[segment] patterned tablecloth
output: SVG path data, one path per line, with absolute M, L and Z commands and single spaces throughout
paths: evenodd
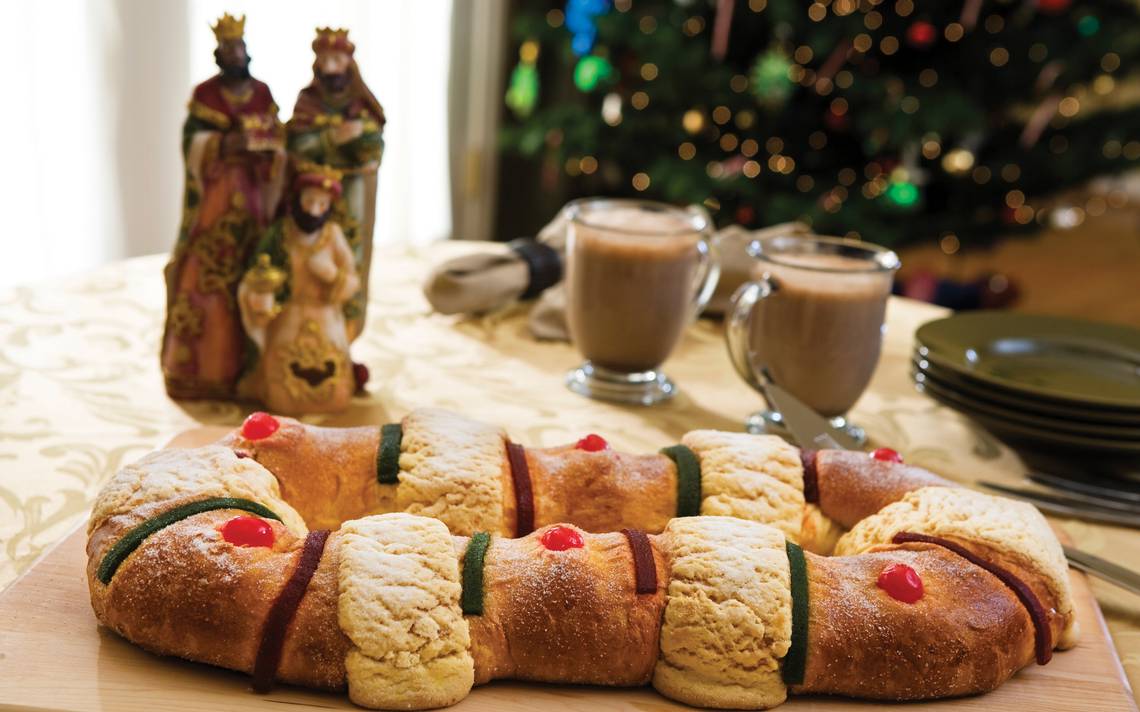
M 152 256 L 110 265 L 93 273 L 48 284 L 0 291 L 0 589 L 10 582 L 84 519 L 98 488 L 117 467 L 161 445 L 179 431 L 202 423 L 238 425 L 246 412 L 235 403 L 175 403 L 165 396 L 157 357 L 163 314 L 162 257 Z M 719 324 L 703 320 L 692 328 L 665 367 L 682 391 L 672 403 L 654 408 L 612 406 L 573 395 L 562 386 L 562 374 L 580 361 L 569 344 L 536 342 L 527 333 L 521 307 L 481 318 L 462 319 L 432 314 L 419 289 L 427 268 L 435 261 L 474 248 L 470 243 L 445 243 L 426 250 L 390 250 L 377 254 L 368 327 L 354 346 L 354 356 L 368 365 L 372 374 L 367 396 L 357 397 L 348 413 L 313 420 L 330 425 L 391 422 L 416 406 L 442 406 L 503 426 L 520 442 L 549 445 L 578 438 L 585 430 L 603 433 L 616 447 L 638 451 L 657 450 L 694 428 L 740 429 L 744 417 L 763 402 L 735 376 L 727 359 Z M 884 354 L 871 386 L 853 413 L 875 443 L 892 445 L 911 462 L 962 482 L 982 479 L 1017 481 L 1022 465 L 1012 452 L 960 416 L 912 390 L 907 364 L 916 326 L 945 312 L 917 302 L 896 299 L 890 304 Z M 1140 598 L 1094 580 L 1093 585 L 1134 690 L 1140 687 Z M 1125 529 L 1058 520 L 1078 546 L 1140 571 L 1140 535 Z

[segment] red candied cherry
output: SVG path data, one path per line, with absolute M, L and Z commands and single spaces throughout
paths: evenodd
M 902 463 L 904 458 L 896 451 L 890 448 L 883 447 L 875 450 L 871 453 L 871 457 L 877 460 L 887 462 Z
M 555 526 L 542 533 L 541 542 L 546 549 L 553 551 L 562 551 L 573 548 L 582 548 L 584 545 L 584 541 L 580 533 L 574 529 L 563 526 Z
M 576 446 L 577 449 L 589 452 L 596 452 L 604 450 L 609 447 L 608 443 L 604 438 L 597 434 L 591 433 L 577 441 Z
M 273 416 L 264 412 L 258 411 L 249 415 L 243 423 L 241 430 L 241 436 L 248 440 L 259 440 L 269 437 L 279 429 L 280 425 L 279 421 Z
M 357 362 L 353 362 L 353 374 L 356 393 L 363 393 L 370 378 L 370 373 L 368 368 L 365 364 Z
M 907 603 L 914 603 L 923 597 L 924 591 L 922 580 L 914 569 L 904 564 L 894 563 L 883 569 L 878 578 L 877 585 L 884 590 L 894 599 Z
M 260 518 L 248 516 L 240 516 L 227 521 L 221 528 L 221 532 L 224 539 L 235 546 L 248 547 L 271 547 L 275 540 L 274 530 L 269 523 Z

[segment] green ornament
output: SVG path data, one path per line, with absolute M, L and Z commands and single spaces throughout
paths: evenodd
M 505 99 L 506 104 L 519 119 L 529 117 L 535 108 L 539 91 L 539 81 L 536 66 L 532 63 L 520 62 L 512 71 Z
M 1082 36 L 1089 37 L 1097 33 L 1100 28 L 1100 22 L 1098 18 L 1092 15 L 1086 15 L 1077 22 L 1077 27 L 1078 31 Z
M 782 106 L 790 96 L 793 88 L 793 83 L 789 74 L 792 65 L 787 56 L 781 51 L 777 49 L 772 49 L 758 56 L 751 71 L 751 90 L 761 104 L 775 108 Z
M 920 193 L 919 189 L 915 184 L 905 180 L 891 180 L 884 194 L 885 198 L 892 204 L 897 207 L 905 209 L 909 209 L 915 207 L 918 203 L 920 199 Z
M 613 71 L 613 67 L 606 58 L 595 55 L 581 57 L 574 69 L 574 82 L 578 89 L 584 92 L 594 91 L 601 81 L 609 77 Z

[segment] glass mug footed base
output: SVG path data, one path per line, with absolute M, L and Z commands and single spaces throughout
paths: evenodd
M 565 381 L 568 388 L 573 392 L 592 398 L 620 403 L 649 406 L 672 399 L 677 391 L 675 384 L 662 371 L 652 370 L 631 373 L 614 371 L 595 365 L 587 360 L 580 366 L 568 372 Z
M 787 429 L 779 412 L 771 409 L 767 409 L 751 414 L 745 421 L 746 431 L 752 434 L 767 434 L 776 435 L 788 440 L 792 440 L 791 435 Z M 866 443 L 867 437 L 864 429 L 848 421 L 846 416 L 837 416 L 828 419 L 829 424 L 834 428 L 847 434 L 860 448 Z

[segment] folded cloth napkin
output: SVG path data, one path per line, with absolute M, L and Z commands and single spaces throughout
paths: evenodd
M 540 231 L 535 240 L 521 239 L 505 244 L 489 242 L 487 251 L 449 259 L 436 266 L 429 275 L 423 288 L 425 296 L 436 311 L 446 314 L 481 314 L 505 307 L 518 300 L 539 297 L 529 316 L 528 327 L 534 336 L 541 339 L 568 340 L 565 312 L 565 294 L 561 282 L 567 220 L 563 210 Z M 797 235 L 812 234 L 804 223 L 785 223 L 758 230 L 748 230 L 735 225 L 716 232 L 711 240 L 721 267 L 721 277 L 704 313 L 716 315 L 726 312 L 735 289 L 751 278 L 754 259 L 747 254 L 747 245 L 757 238 L 782 234 Z
M 537 296 L 545 289 L 561 281 L 561 261 L 564 250 L 566 221 L 563 210 L 540 231 L 535 240 L 522 239 L 503 244 L 489 242 L 487 251 L 449 259 L 436 266 L 429 275 L 422 289 L 433 309 L 444 314 L 481 314 L 501 308 L 519 299 Z

